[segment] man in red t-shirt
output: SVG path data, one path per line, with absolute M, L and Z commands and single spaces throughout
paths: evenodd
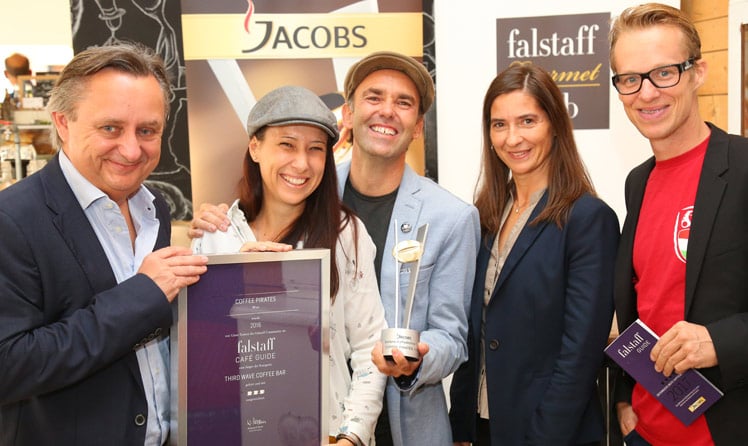
M 669 376 L 695 367 L 724 392 L 724 397 L 692 424 L 686 427 L 651 395 L 623 372 L 616 382 L 615 399 L 619 422 L 627 445 L 748 445 L 748 428 L 744 427 L 748 406 L 748 139 L 730 135 L 699 118 L 697 90 L 705 81 L 707 66 L 701 55 L 700 40 L 694 25 L 681 10 L 657 3 L 628 8 L 613 22 L 610 33 L 612 80 L 628 118 L 651 144 L 654 156 L 631 171 L 626 181 L 627 216 L 624 224 L 617 262 L 615 297 L 620 331 L 639 318 L 661 336 L 651 353 L 655 369 Z

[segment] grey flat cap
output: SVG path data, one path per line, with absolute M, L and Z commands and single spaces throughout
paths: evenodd
M 294 124 L 304 124 L 313 125 L 325 131 L 331 138 L 330 147 L 337 141 L 339 134 L 336 117 L 316 94 L 305 88 L 297 86 L 283 86 L 270 91 L 257 102 L 248 115 L 247 124 L 247 132 L 250 138 L 260 129 L 265 126 L 278 126 Z

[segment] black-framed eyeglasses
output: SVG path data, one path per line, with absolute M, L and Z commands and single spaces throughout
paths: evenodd
M 641 88 L 644 80 L 647 79 L 657 88 L 667 88 L 672 87 L 678 84 L 681 78 L 681 73 L 694 67 L 695 58 L 691 58 L 682 63 L 669 65 L 658 67 L 646 73 L 623 73 L 612 76 L 612 84 L 619 94 L 626 95 L 637 93 Z

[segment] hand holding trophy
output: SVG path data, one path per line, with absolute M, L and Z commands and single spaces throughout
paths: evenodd
M 410 328 L 410 320 L 413 306 L 421 259 L 423 255 L 428 227 L 428 223 L 418 228 L 416 239 L 397 242 L 397 221 L 395 221 L 395 245 L 392 253 L 396 263 L 395 286 L 395 308 L 394 321 L 395 327 L 385 329 L 382 333 L 383 353 L 386 360 L 393 361 L 392 350 L 396 348 L 401 351 L 409 361 L 419 361 L 418 345 L 420 338 L 419 332 Z M 404 314 L 401 322 L 400 313 L 400 292 L 399 273 L 401 264 L 410 264 L 410 274 L 408 291 L 404 307 Z

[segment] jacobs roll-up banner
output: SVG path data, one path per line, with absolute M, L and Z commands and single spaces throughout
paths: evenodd
M 247 115 L 258 98 L 281 85 L 298 85 L 307 88 L 320 96 L 339 118 L 343 99 L 343 83 L 347 69 L 357 60 L 373 51 L 384 50 L 397 51 L 424 61 L 424 14 L 422 1 L 378 1 L 222 0 L 182 0 L 181 4 L 189 112 L 188 117 L 194 203 L 231 202 L 236 194 L 236 186 L 242 175 L 242 166 L 248 141 L 245 126 Z M 345 145 L 336 154 L 336 160 L 344 159 L 347 155 Z

